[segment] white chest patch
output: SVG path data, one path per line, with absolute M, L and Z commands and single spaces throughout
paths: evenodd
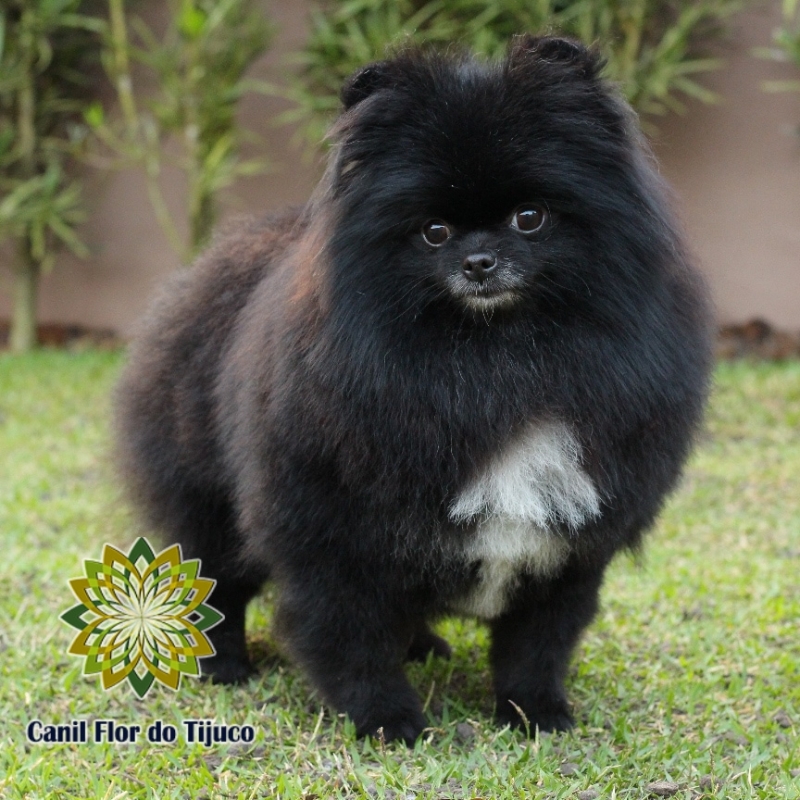
M 484 471 L 456 497 L 449 510 L 450 520 L 462 524 L 476 524 L 475 532 L 466 543 L 464 553 L 469 561 L 481 561 L 479 582 L 469 594 L 458 599 L 453 608 L 459 612 L 488 619 L 503 613 L 509 593 L 525 572 L 546 575 L 555 571 L 568 558 L 569 544 L 554 530 L 557 522 L 574 529 L 601 512 L 597 489 L 580 466 L 580 446 L 567 425 L 559 422 L 541 422 L 531 426 L 494 459 Z

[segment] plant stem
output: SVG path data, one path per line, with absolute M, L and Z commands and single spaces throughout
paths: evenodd
M 647 8 L 647 0 L 636 0 L 621 20 L 621 25 L 624 35 L 624 41 L 621 46 L 622 65 L 621 76 L 626 86 L 633 86 L 636 74 Z
M 36 347 L 36 306 L 39 271 L 39 265 L 31 253 L 28 233 L 24 232 L 20 237 L 17 258 L 14 264 L 14 276 L 12 296 L 12 315 L 10 335 L 10 347 L 13 352 L 26 352 Z M 36 169 L 36 149 L 37 139 L 35 123 L 36 98 L 35 79 L 35 38 L 30 28 L 24 23 L 29 22 L 31 11 L 22 18 L 20 41 L 23 66 L 17 98 L 17 137 L 20 156 L 20 169 L 22 177 L 27 179 L 33 177 Z
M 192 255 L 196 255 L 203 246 L 208 242 L 215 220 L 215 206 L 213 196 L 200 190 L 192 200 L 191 227 L 191 241 Z
M 159 183 L 160 167 L 160 160 L 158 155 L 151 151 L 144 159 L 146 184 L 149 199 L 158 223 L 173 249 L 182 259 L 186 261 L 186 250 L 168 207 Z
M 124 118 L 131 134 L 138 128 L 138 116 L 137 109 L 133 93 L 128 52 L 128 41 L 123 0 L 108 0 L 110 17 L 112 48 L 114 67 L 114 74 L 117 92 Z
M 19 247 L 17 260 L 14 266 L 14 275 L 12 299 L 12 317 L 9 342 L 12 352 L 19 353 L 27 352 L 33 349 L 37 344 L 36 321 L 36 307 L 39 273 L 39 265 L 31 255 L 27 240 L 23 239 Z
M 189 194 L 189 226 L 190 230 L 189 253 L 190 257 L 194 257 L 208 240 L 213 226 L 215 209 L 212 197 L 206 189 L 204 178 L 204 156 L 207 152 L 198 111 L 198 101 L 202 88 L 198 82 L 198 76 L 203 74 L 199 60 L 199 55 L 197 41 L 193 39 L 186 42 L 186 60 L 182 74 L 182 81 L 185 87 L 184 112 L 186 116 L 184 128 L 184 138 L 187 155 L 187 171 Z
M 113 64 L 113 77 L 127 132 L 127 140 L 138 152 L 137 158 L 144 167 L 148 195 L 159 225 L 174 250 L 184 259 L 186 250 L 165 200 L 160 186 L 161 164 L 161 143 L 157 133 L 147 125 L 136 104 L 131 73 L 127 27 L 124 4 L 124 0 L 108 0 L 111 35 L 111 49 Z

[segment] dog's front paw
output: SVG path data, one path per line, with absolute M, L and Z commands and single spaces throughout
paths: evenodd
M 566 700 L 560 697 L 539 695 L 531 698 L 508 696 L 498 700 L 496 713 L 498 721 L 501 725 L 508 724 L 515 728 L 527 730 L 533 735 L 537 729 L 543 733 L 569 731 L 574 725 L 574 720 Z
M 213 683 L 230 684 L 239 684 L 244 682 L 256 672 L 247 659 L 222 655 L 216 655 L 211 657 L 201 659 L 200 664 L 201 674 L 204 680 L 209 680 Z
M 357 725 L 357 736 L 362 737 L 371 736 L 386 742 L 401 741 L 411 747 L 427 725 L 425 718 L 420 710 L 397 712 L 386 714 L 377 714 L 372 718 Z

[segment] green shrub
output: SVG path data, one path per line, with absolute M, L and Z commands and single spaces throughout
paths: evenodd
M 78 254 L 87 253 L 74 228 L 84 216 L 78 182 L 68 175 L 69 158 L 80 135 L 80 111 L 89 91 L 92 62 L 98 61 L 100 21 L 88 11 L 93 4 L 80 0 L 4 0 L 0 13 L 0 198 L 0 241 L 13 239 L 16 255 L 13 261 L 13 303 L 10 343 L 14 351 L 25 351 L 36 344 L 35 308 L 40 274 L 52 266 L 58 246 L 65 245 Z
M 264 159 L 242 160 L 239 149 L 243 134 L 234 117 L 239 99 L 248 91 L 265 88 L 244 76 L 248 68 L 268 47 L 273 29 L 254 0 L 168 0 L 169 14 L 166 30 L 158 36 L 140 19 L 126 16 L 125 0 L 107 0 L 110 14 L 104 49 L 104 60 L 109 77 L 116 88 L 122 118 L 115 121 L 96 103 L 85 114 L 94 131 L 122 164 L 141 166 L 145 171 L 149 196 L 158 221 L 176 251 L 187 260 L 208 240 L 216 215 L 215 198 L 219 190 L 232 183 L 238 176 L 262 172 L 266 166 Z M 184 244 L 179 225 L 166 205 L 159 184 L 165 159 L 183 169 L 189 187 L 186 214 L 189 230 L 189 245 Z M 154 80 L 155 92 L 137 91 L 137 79 L 144 72 Z M 165 155 L 164 144 L 171 136 L 181 144 L 180 158 Z M 142 69 L 134 72 L 131 64 L 136 64 Z
M 708 102 L 714 96 L 694 79 L 696 74 L 719 66 L 717 60 L 699 56 L 703 46 L 731 13 L 740 7 L 741 0 L 517 0 L 350 0 L 346 2 L 327 1 L 312 11 L 310 40 L 297 58 L 302 70 L 288 93 L 297 106 L 282 117 L 287 121 L 300 122 L 302 134 L 310 144 L 317 142 L 338 105 L 338 91 L 344 79 L 357 67 L 383 56 L 393 48 L 409 43 L 442 45 L 453 41 L 493 58 L 503 54 L 512 35 L 523 32 L 557 32 L 600 44 L 607 61 L 607 76 L 619 82 L 628 100 L 642 114 L 659 114 L 682 109 L 679 93 Z

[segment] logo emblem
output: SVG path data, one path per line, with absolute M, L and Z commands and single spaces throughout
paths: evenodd
M 100 674 L 103 688 L 109 690 L 126 680 L 141 699 L 157 681 L 177 691 L 182 675 L 200 676 L 198 658 L 215 655 L 214 648 L 204 632 L 221 621 L 224 616 L 204 601 L 214 588 L 215 580 L 199 577 L 200 559 L 182 561 L 180 545 L 172 545 L 156 555 L 145 538 L 138 538 L 127 555 L 106 543 L 101 561 L 84 560 L 86 577 L 70 579 L 70 586 L 79 603 L 60 616 L 62 620 L 79 631 L 68 650 L 70 654 L 85 657 L 84 675 Z

